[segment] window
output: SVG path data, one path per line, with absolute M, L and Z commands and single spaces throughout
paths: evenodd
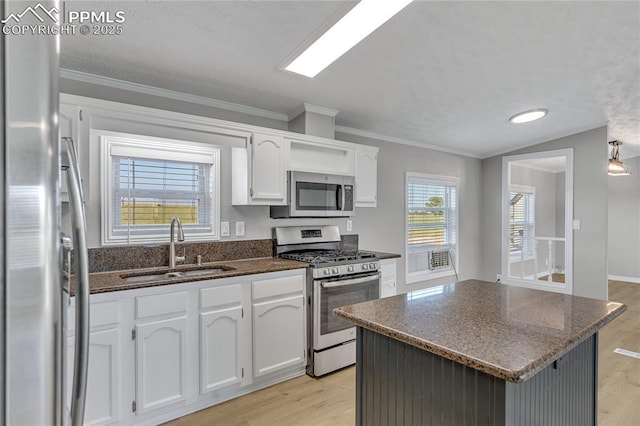
M 187 240 L 218 239 L 219 185 L 219 150 L 211 145 L 166 140 L 141 136 L 108 134 L 101 136 L 102 150 L 102 244 L 115 244 L 154 242 L 166 242 L 169 238 L 170 223 L 173 216 L 180 217 Z
M 451 275 L 457 248 L 457 178 L 436 176 L 413 173 L 407 173 L 406 180 L 406 200 L 407 204 L 406 227 L 406 241 L 407 283 L 440 277 Z
M 527 258 L 534 256 L 535 216 L 535 188 L 526 186 L 515 185 L 511 185 L 509 192 L 509 250 L 511 257 L 516 257 L 520 258 L 523 256 Z

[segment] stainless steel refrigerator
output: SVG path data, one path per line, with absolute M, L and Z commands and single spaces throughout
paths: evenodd
M 83 419 L 88 350 L 88 276 L 83 203 L 71 140 L 59 140 L 57 117 L 58 111 L 59 37 L 54 35 L 8 34 L 3 31 L 0 37 L 0 163 L 2 171 L 0 175 L 0 324 L 0 424 L 15 425 L 42 425 L 81 424 Z M 63 263 L 61 221 L 60 178 L 69 176 L 68 185 L 72 236 L 73 252 L 77 286 L 76 295 L 79 315 L 76 321 L 74 372 L 69 412 L 66 408 L 63 379 L 65 364 L 65 321 L 68 293 L 62 289 L 66 281 Z M 0 0 L 0 15 L 4 21 L 11 14 L 24 21 L 29 19 L 29 13 L 22 13 L 38 3 L 49 10 L 60 5 L 50 1 L 29 2 Z

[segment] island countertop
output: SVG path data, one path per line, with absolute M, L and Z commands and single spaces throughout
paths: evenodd
M 476 280 L 467 280 L 368 302 L 337 308 L 333 311 L 336 316 L 362 327 L 510 382 L 519 383 L 527 380 L 561 357 L 626 310 L 623 304 Z

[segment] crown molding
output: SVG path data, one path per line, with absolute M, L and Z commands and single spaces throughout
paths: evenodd
M 335 118 L 335 116 L 341 111 L 325 107 L 315 105 L 307 103 L 303 103 L 289 112 L 288 115 L 289 120 L 293 119 L 305 112 L 310 112 L 318 114 Z
M 339 112 L 339 110 L 329 108 L 315 105 L 307 103 L 304 103 L 303 106 L 305 111 L 307 112 L 311 112 L 328 116 L 335 117 Z
M 344 126 L 336 125 L 334 130 L 337 132 L 374 139 L 411 146 L 420 148 L 449 153 L 451 154 L 473 158 L 482 158 L 477 154 L 462 150 L 448 148 L 412 140 L 391 136 Z
M 61 68 L 60 71 L 60 78 L 112 88 L 150 95 L 157 96 L 210 107 L 237 112 L 259 117 L 288 122 L 289 118 L 287 114 L 267 110 L 201 96 L 140 84 L 117 79 Z

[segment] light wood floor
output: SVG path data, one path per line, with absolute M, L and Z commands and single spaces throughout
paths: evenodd
M 640 426 L 640 359 L 617 354 L 612 352 L 617 347 L 640 353 L 640 284 L 627 283 L 618 281 L 609 281 L 609 300 L 623 303 L 627 305 L 627 311 L 602 329 L 599 334 L 598 421 L 600 426 Z
M 355 368 L 351 367 L 318 379 L 303 376 L 253 393 L 179 419 L 168 424 L 176 426 L 222 425 L 226 426 L 317 425 L 339 426 L 355 425 Z M 640 426 L 640 359 L 614 354 L 613 350 L 618 347 L 640 353 L 640 285 L 615 281 L 609 281 L 609 300 L 626 303 L 628 311 L 601 330 L 599 344 L 599 378 L 598 425 L 603 426 Z

